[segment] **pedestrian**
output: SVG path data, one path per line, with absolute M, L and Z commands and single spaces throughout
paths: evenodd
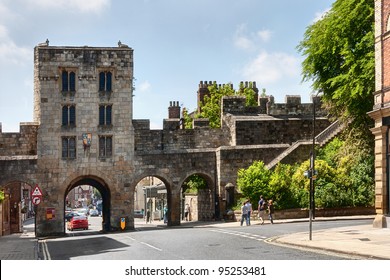
M 185 207 L 185 213 L 184 211 L 185 217 L 185 221 L 189 221 L 189 215 L 190 209 L 189 204 L 186 204 Z
M 242 226 L 245 219 L 246 222 L 247 227 L 248 225 L 248 217 L 247 219 L 248 213 L 248 209 L 246 205 L 246 202 L 243 202 L 241 209 L 241 213 L 242 215 L 240 225 Z
M 150 215 L 150 211 L 148 208 L 146 218 L 146 223 L 150 223 L 151 221 Z
M 274 209 L 273 200 L 269 200 L 268 205 L 268 209 L 269 219 L 271 223 L 272 225 L 273 223 L 273 217 Z
M 168 211 L 167 207 L 164 207 L 164 216 L 163 217 L 164 223 L 167 223 L 168 221 L 167 213 Z
M 262 195 L 260 195 L 260 198 L 258 204 L 258 213 L 259 219 L 261 223 L 262 226 L 264 223 L 264 218 L 265 204 L 265 200 L 264 200 Z
M 250 225 L 251 225 L 251 219 L 252 207 L 252 203 L 251 205 L 249 198 L 246 203 L 247 209 L 248 207 L 247 222 L 248 220 L 247 224 Z

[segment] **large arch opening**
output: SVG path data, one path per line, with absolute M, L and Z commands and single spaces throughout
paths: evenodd
M 162 178 L 154 176 L 146 176 L 138 182 L 135 188 L 134 195 L 134 224 L 135 228 L 148 227 L 167 225 L 170 218 L 169 211 L 170 200 L 168 194 L 169 188 L 167 188 L 167 184 Z
M 23 232 L 23 225 L 26 221 L 31 220 L 33 226 L 33 219 L 35 216 L 34 206 L 31 199 L 32 185 L 23 181 L 16 180 L 7 183 L 1 186 L 0 190 L 3 195 L 1 206 L 2 223 L 0 226 L 1 231 L 0 236 Z
M 80 230 L 87 228 L 89 232 L 107 232 L 111 230 L 110 217 L 111 194 L 108 186 L 102 179 L 90 176 L 85 176 L 87 177 L 78 178 L 72 181 L 66 189 L 64 197 L 64 208 L 65 226 L 64 233 L 78 229 L 69 223 L 74 215 L 86 216 L 88 220 L 88 227 L 80 226 Z M 70 216 L 69 213 L 73 213 Z
M 215 202 L 215 189 L 212 181 L 210 177 L 205 174 L 196 173 L 187 177 L 182 185 L 181 192 L 182 196 L 181 205 L 181 213 L 182 221 L 208 221 L 215 220 L 216 216 L 216 208 L 217 206 Z

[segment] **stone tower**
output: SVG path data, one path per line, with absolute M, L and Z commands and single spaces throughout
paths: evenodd
M 390 129 L 389 131 L 390 123 L 390 0 L 375 0 L 375 81 L 374 104 L 373 111 L 368 113 L 375 120 L 375 127 L 371 130 L 375 137 L 375 206 L 377 215 L 374 222 L 374 227 L 390 227 L 389 208 L 390 203 L 389 192 L 389 159 Z
M 131 197 L 123 188 L 127 179 L 126 174 L 133 169 L 131 165 L 134 160 L 134 132 L 132 120 L 133 108 L 132 92 L 133 78 L 133 50 L 125 45 L 110 48 L 49 46 L 48 42 L 36 46 L 34 52 L 34 121 L 39 124 L 37 147 L 38 180 L 44 193 L 44 199 L 39 208 L 43 210 L 49 208 L 61 212 L 65 207 L 64 197 L 69 190 L 79 185 L 87 184 L 96 187 L 104 197 L 108 196 L 104 220 L 111 221 L 111 225 L 118 221 L 119 210 L 115 210 L 118 205 L 130 205 Z M 63 231 L 63 220 L 49 220 L 37 220 L 37 233 L 43 232 L 55 234 Z M 43 212 L 36 217 L 45 217 Z

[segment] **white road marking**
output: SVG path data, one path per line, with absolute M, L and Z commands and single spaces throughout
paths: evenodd
M 239 236 L 246 238 L 252 239 L 260 241 L 262 241 L 267 238 L 267 237 L 255 234 L 243 232 L 237 231 L 226 230 L 218 229 L 216 230 L 212 230 L 210 231 L 222 233 Z
M 162 251 L 163 250 L 159 248 L 145 242 L 143 242 L 139 241 L 132 237 L 128 236 L 125 237 L 133 241 L 136 241 L 142 244 L 158 251 Z

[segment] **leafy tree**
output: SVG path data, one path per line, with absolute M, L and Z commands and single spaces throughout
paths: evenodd
M 252 87 L 252 81 L 250 84 L 250 87 L 244 87 L 244 85 L 242 84 L 240 84 L 240 89 L 237 94 L 243 96 L 245 96 L 246 100 L 246 104 L 244 104 L 248 107 L 253 107 L 258 106 L 258 102 L 255 97 L 256 97 L 255 92 Z
M 101 193 L 100 192 L 97 188 L 93 188 L 93 194 L 95 198 L 99 200 L 100 199 L 102 199 Z
M 185 193 L 198 193 L 199 190 L 208 188 L 207 187 L 207 183 L 204 178 L 196 174 L 194 174 L 189 177 L 184 184 L 184 187 Z
M 200 105 L 201 109 L 201 113 L 196 114 L 196 118 L 205 118 L 209 119 L 210 127 L 215 128 L 221 127 L 221 101 L 224 96 L 244 96 L 246 99 L 246 103 L 245 105 L 249 107 L 258 106 L 258 102 L 256 98 L 255 99 L 256 94 L 251 85 L 250 87 L 245 87 L 241 83 L 239 91 L 235 91 L 230 83 L 224 85 L 220 87 L 215 83 L 214 83 L 208 87 L 210 94 L 205 96 L 202 104 Z M 265 89 L 263 89 L 263 94 L 265 94 Z M 191 120 L 186 119 L 186 123 Z
M 5 197 L 4 192 L 0 190 L 0 202 L 2 202 L 3 201 Z
M 184 121 L 184 128 L 187 129 L 191 129 L 192 127 L 192 119 L 188 113 L 188 112 L 187 108 L 183 108 L 182 113 L 182 114 Z
M 237 183 L 238 189 L 242 194 L 245 197 L 250 199 L 253 205 L 253 208 L 256 209 L 258 200 L 260 195 L 262 195 L 267 198 L 267 197 L 271 197 L 271 193 L 269 185 L 271 173 L 266 167 L 262 161 L 256 161 L 246 169 L 239 169 L 238 174 Z
M 323 101 L 334 116 L 341 117 L 346 119 L 357 118 L 359 122 L 368 122 L 366 112 L 372 109 L 373 103 L 372 93 L 374 89 L 374 18 L 374 0 L 336 0 L 330 11 L 319 20 L 308 27 L 304 35 L 304 39 L 300 43 L 297 48 L 306 58 L 303 62 L 303 80 L 313 80 L 313 90 L 323 91 Z
M 299 206 L 293 195 L 293 190 L 291 186 L 292 184 L 292 176 L 295 172 L 297 166 L 293 165 L 282 164 L 278 164 L 275 168 L 270 177 L 269 187 L 270 189 L 268 198 L 272 199 L 275 203 L 275 209 L 282 209 L 295 208 Z
M 220 118 L 221 114 L 221 103 L 222 97 L 227 96 L 234 96 L 236 93 L 234 89 L 232 89 L 231 84 L 227 84 L 222 86 L 223 87 L 218 87 L 216 83 L 214 83 L 208 87 L 210 94 L 205 96 L 202 104 L 201 105 L 201 113 L 196 115 L 197 118 L 209 118 L 210 127 L 217 128 L 221 127 L 221 122 Z

